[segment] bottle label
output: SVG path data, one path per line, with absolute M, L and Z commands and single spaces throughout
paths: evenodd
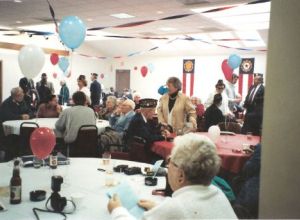
M 57 157 L 55 156 L 51 156 L 50 159 L 50 166 L 57 166 Z
M 20 200 L 21 198 L 21 186 L 11 186 L 11 194 L 10 196 L 11 200 Z

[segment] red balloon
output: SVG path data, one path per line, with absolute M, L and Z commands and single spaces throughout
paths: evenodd
M 59 58 L 58 54 L 54 53 L 52 53 L 50 57 L 50 60 L 53 65 L 56 65 L 58 63 L 59 59 Z
M 53 73 L 53 78 L 56 79 L 57 77 L 57 73 Z
M 33 153 L 37 158 L 42 159 L 46 158 L 52 151 L 56 143 L 56 138 L 54 133 L 52 129 L 44 127 L 41 127 L 34 130 L 30 137 L 30 143 L 31 149 Z
M 141 69 L 141 73 L 144 78 L 146 76 L 148 72 L 148 68 L 145 66 L 144 65 Z
M 221 67 L 225 78 L 227 81 L 231 81 L 233 72 L 233 70 L 228 64 L 228 60 L 226 59 L 224 60 L 223 61 Z

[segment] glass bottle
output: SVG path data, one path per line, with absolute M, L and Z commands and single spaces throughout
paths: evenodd
M 20 162 L 19 160 L 15 160 L 14 162 L 13 175 L 10 181 L 10 204 L 17 204 L 21 203 L 21 199 L 22 183 L 20 175 Z

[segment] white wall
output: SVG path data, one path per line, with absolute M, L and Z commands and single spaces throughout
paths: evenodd
M 210 92 L 214 91 L 215 85 L 218 79 L 225 79 L 221 68 L 221 64 L 223 60 L 228 58 L 230 54 L 226 54 L 227 55 L 209 56 L 179 57 L 164 57 L 140 56 L 119 60 L 115 60 L 113 63 L 113 73 L 117 69 L 131 69 L 131 89 L 136 90 L 141 93 L 142 97 L 148 97 L 159 98 L 157 91 L 160 86 L 165 84 L 166 80 L 171 76 L 175 76 L 182 80 L 183 59 L 195 59 L 195 68 L 194 95 L 198 96 L 204 101 L 206 100 Z M 250 57 L 255 57 L 255 72 L 265 73 L 266 65 L 266 53 L 249 54 L 244 54 L 241 56 L 245 58 Z M 147 77 L 142 77 L 140 70 L 141 66 L 148 66 L 149 64 L 153 64 L 154 68 L 153 72 L 148 71 Z M 245 97 L 247 88 L 244 85 L 244 90 L 243 94 Z M 135 65 L 139 69 L 134 70 Z M 244 77 L 245 82 L 248 77 Z M 237 68 L 234 72 L 238 72 Z

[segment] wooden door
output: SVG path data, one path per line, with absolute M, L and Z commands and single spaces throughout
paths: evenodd
M 123 93 L 123 89 L 128 88 L 126 89 L 130 89 L 130 70 L 126 70 L 118 69 L 116 71 L 116 92 L 117 90 L 118 94 L 122 94 Z

